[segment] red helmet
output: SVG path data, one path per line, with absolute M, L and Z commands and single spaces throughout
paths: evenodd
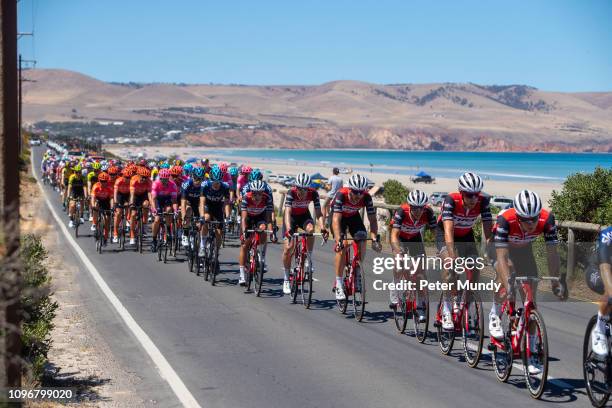
M 146 167 L 139 167 L 137 170 L 138 175 L 145 178 L 149 178 L 151 175 L 151 174 L 150 170 Z
M 171 175 L 175 177 L 182 175 L 183 171 L 182 167 L 177 165 L 172 167 L 171 166 L 170 173 Z
M 112 176 L 114 176 L 118 174 L 120 170 L 119 167 L 115 166 L 111 166 L 108 170 L 108 174 Z
M 159 178 L 162 179 L 169 179 L 171 175 L 170 171 L 167 169 L 163 169 L 159 171 Z
M 108 173 L 104 172 L 100 172 L 102 173 L 98 174 L 98 180 L 101 182 L 106 182 L 110 181 L 110 177 Z
M 245 174 L 250 174 L 252 172 L 252 168 L 249 166 L 242 166 L 241 171 L 241 173 L 247 175 Z

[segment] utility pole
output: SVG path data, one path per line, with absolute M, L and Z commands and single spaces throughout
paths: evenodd
M 3 242 L 1 246 L 0 300 L 0 324 L 5 333 L 1 347 L 2 367 L 0 373 L 1 387 L 19 387 L 21 383 L 21 322 L 20 299 L 21 278 L 19 252 L 19 240 L 20 236 L 19 225 L 19 157 L 18 150 L 20 134 L 18 124 L 17 100 L 18 96 L 17 53 L 17 5 L 15 0 L 0 0 L 1 52 L 1 63 L 2 77 L 0 81 L 2 101 L 0 124 L 1 128 L 0 139 L 0 234 Z

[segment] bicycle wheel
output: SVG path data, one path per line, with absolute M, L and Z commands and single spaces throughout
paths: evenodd
M 484 318 L 482 302 L 478 294 L 470 291 L 465 292 L 465 308 L 462 314 L 462 323 L 461 321 L 464 353 L 465 359 L 469 367 L 473 368 L 477 366 L 481 357 L 484 337 Z
M 398 294 L 398 302 L 395 308 L 393 309 L 395 325 L 399 333 L 405 333 L 408 317 L 408 308 L 407 304 L 411 304 L 409 303 L 412 302 L 412 294 L 402 290 Z
M 219 270 L 219 262 L 218 258 L 219 254 L 219 249 L 215 242 L 215 245 L 213 246 L 213 250 L 211 258 L 210 277 L 211 285 L 214 286 L 216 282 L 216 278 Z
M 585 332 L 583 347 L 583 373 L 588 396 L 593 406 L 598 407 L 602 407 L 607 404 L 610 396 L 609 388 L 610 384 L 607 380 L 610 362 L 610 356 L 603 358 L 592 352 L 591 345 L 591 334 L 594 326 L 597 322 L 597 314 L 590 319 Z
M 365 273 L 363 273 L 361 264 L 359 262 L 354 272 L 353 287 L 353 302 L 354 316 L 357 321 L 360 322 L 362 321 L 365 314 L 366 296 Z
M 437 308 L 436 317 L 436 321 L 435 325 L 437 330 L 437 338 L 441 352 L 445 355 L 449 354 L 453 347 L 454 342 L 455 338 L 455 330 L 447 331 L 443 329 L 442 324 L 443 299 L 443 295 L 441 293 L 439 302 Z
M 415 298 L 413 306 L 413 311 L 412 315 L 415 333 L 415 335 L 419 343 L 424 343 L 427 338 L 428 334 L 429 320 L 429 301 L 428 292 L 425 290 L 420 292 L 415 290 Z M 419 311 L 422 313 L 425 319 L 421 322 L 419 315 Z
M 255 284 L 255 288 L 256 296 L 260 296 L 262 290 L 263 282 L 263 270 L 264 272 L 263 263 L 263 257 L 261 253 L 261 250 L 258 249 L 257 257 L 256 262 L 257 260 L 257 267 L 256 272 L 254 276 Z
M 304 274 L 300 288 L 302 302 L 305 308 L 309 309 L 312 302 L 313 283 L 312 260 L 307 254 L 308 258 L 308 264 L 304 268 Z
M 545 388 L 547 380 L 548 364 L 548 345 L 546 329 L 542 316 L 538 310 L 531 310 L 525 332 L 521 340 L 521 354 L 523 365 L 524 375 L 527 387 L 531 395 L 534 399 L 538 399 L 542 394 Z M 530 335 L 528 330 L 530 323 L 536 326 L 534 335 L 537 340 L 535 350 L 530 350 L 530 356 L 527 355 L 527 342 L 531 340 L 532 335 Z M 528 366 L 528 357 L 535 358 L 536 362 L 541 368 L 539 373 L 535 374 L 529 373 Z

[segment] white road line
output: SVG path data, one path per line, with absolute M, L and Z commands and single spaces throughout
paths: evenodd
M 53 207 L 46 194 L 41 183 L 37 178 L 38 184 L 49 209 L 55 220 L 68 241 L 104 294 L 155 364 L 161 377 L 168 383 L 184 407 L 202 408 L 180 378 L 160 351 L 123 305 L 104 280 L 96 268 L 84 252 L 79 246 L 66 226 Z M 32 168 L 34 172 L 33 151 L 31 155 Z

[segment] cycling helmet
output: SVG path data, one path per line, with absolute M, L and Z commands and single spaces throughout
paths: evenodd
M 175 177 L 182 175 L 183 171 L 183 169 L 181 166 L 175 165 L 170 170 L 171 175 Z
M 110 181 L 110 177 L 108 173 L 105 172 L 101 172 L 98 176 L 98 181 L 102 182 L 106 182 Z
M 142 177 L 147 178 L 148 178 L 152 175 L 151 174 L 150 170 L 146 167 L 139 167 L 137 171 L 137 174 Z
M 229 172 L 232 177 L 236 177 L 239 173 L 238 168 L 236 167 L 230 167 L 229 170 Z
M 120 170 L 119 167 L 115 166 L 111 166 L 108 170 L 109 175 L 113 176 L 118 174 Z
M 221 180 L 223 176 L 222 172 L 220 168 L 216 166 L 214 166 L 211 170 L 209 174 L 209 178 L 213 181 L 221 181 Z
M 123 177 L 130 178 L 135 174 L 136 170 L 136 168 L 131 166 L 127 166 L 122 172 Z
M 417 207 L 422 207 L 426 205 L 428 201 L 428 197 L 427 194 L 422 191 L 418 190 L 414 190 L 409 193 L 407 197 L 407 201 L 410 206 Z
M 483 182 L 481 178 L 477 174 L 470 172 L 466 172 L 459 178 L 458 187 L 459 191 L 463 192 L 474 193 L 478 193 L 482 191 L 483 187 Z
M 257 180 L 261 180 L 263 179 L 263 175 L 259 169 L 253 169 L 251 173 L 250 172 L 249 180 L 252 181 Z
M 100 170 L 101 168 L 101 164 L 99 162 L 95 162 L 92 164 L 92 168 L 95 170 Z
M 199 179 L 203 179 L 205 175 L 205 172 L 203 168 L 201 167 L 195 167 L 192 172 L 192 176 Z
M 241 171 L 242 174 L 247 175 L 251 173 L 252 172 L 252 168 L 249 166 L 242 166 Z
M 348 183 L 348 187 L 353 190 L 362 191 L 366 191 L 368 188 L 368 182 L 367 178 L 359 174 L 354 174 L 349 178 Z
M 311 181 L 311 179 L 309 175 L 305 173 L 299 173 L 296 178 L 294 185 L 299 188 L 306 188 L 310 187 Z
M 170 171 L 167 169 L 165 168 L 159 171 L 159 178 L 162 179 L 169 179 L 171 175 Z
M 256 192 L 263 192 L 265 189 L 265 184 L 260 180 L 255 180 L 251 182 L 250 181 L 249 187 L 251 191 Z
M 542 204 L 541 200 L 538 195 L 534 192 L 527 190 L 523 190 L 515 196 L 513 202 L 513 206 L 515 209 L 518 216 L 522 218 L 534 218 L 539 216 L 542 209 Z

